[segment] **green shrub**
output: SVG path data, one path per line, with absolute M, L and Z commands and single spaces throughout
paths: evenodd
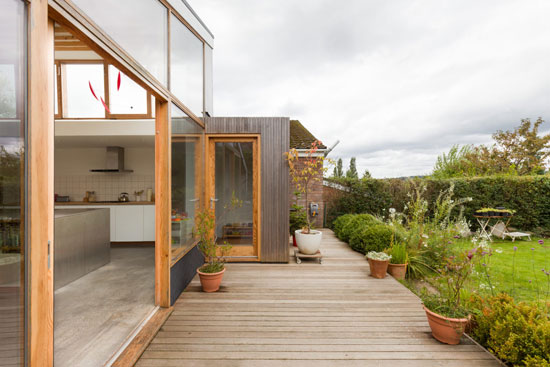
M 538 306 L 524 303 L 515 303 L 512 297 L 504 294 L 486 299 L 476 298 L 472 304 L 475 310 L 474 325 L 471 335 L 478 341 L 502 360 L 513 365 L 539 367 L 550 365 L 550 320 L 547 313 Z
M 374 224 L 362 226 L 353 232 L 349 240 L 349 244 L 352 249 L 358 252 L 365 254 L 371 251 L 381 252 L 390 246 L 393 232 L 391 227 L 382 223 L 374 223 Z
M 343 241 L 349 243 L 351 236 L 357 231 L 364 227 L 369 226 L 373 224 L 378 224 L 382 222 L 370 214 L 358 214 L 352 216 L 351 219 L 346 222 L 342 227 L 339 238 Z
M 356 215 L 352 214 L 346 214 L 337 218 L 332 224 L 332 228 L 335 234 L 340 239 L 342 228 Z

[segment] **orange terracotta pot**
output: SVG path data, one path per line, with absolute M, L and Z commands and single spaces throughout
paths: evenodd
M 406 275 L 407 265 L 408 264 L 393 264 L 389 263 L 387 272 L 395 278 L 395 279 L 404 280 Z
M 225 268 L 221 271 L 216 273 L 203 273 L 197 269 L 197 273 L 199 274 L 200 281 L 204 292 L 214 292 L 218 291 L 224 274 L 226 269 Z
M 459 344 L 462 336 L 470 320 L 469 318 L 448 318 L 433 312 L 423 306 L 426 313 L 433 337 L 442 343 L 454 345 Z
M 369 264 L 370 270 L 370 275 L 375 278 L 380 279 L 381 279 L 385 278 L 389 263 L 389 260 L 384 261 L 376 260 L 371 259 L 367 258 Z

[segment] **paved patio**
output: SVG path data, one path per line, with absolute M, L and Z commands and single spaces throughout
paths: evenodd
M 425 314 L 417 297 L 390 276 L 380 281 L 368 276 L 368 265 L 365 259 L 336 238 L 331 231 L 325 230 L 322 250 L 325 257 L 322 265 L 305 260 L 299 266 L 292 257 L 290 264 L 229 264 L 220 292 L 213 294 L 202 293 L 197 276 L 176 303 L 174 311 L 140 359 L 136 366 L 246 366 L 313 366 L 317 367 L 332 366 L 411 366 L 501 366 L 496 359 L 466 337 L 459 346 L 443 345 L 432 338 Z

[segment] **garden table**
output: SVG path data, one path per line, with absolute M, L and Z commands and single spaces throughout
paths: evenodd
M 480 235 L 486 238 L 492 242 L 491 236 L 492 236 L 494 227 L 497 223 L 505 218 L 507 218 L 505 225 L 507 227 L 509 223 L 512 216 L 483 216 L 473 215 L 477 220 L 480 227 Z M 495 220 L 493 226 L 489 226 L 491 220 Z M 488 233 L 487 231 L 488 225 L 491 229 Z

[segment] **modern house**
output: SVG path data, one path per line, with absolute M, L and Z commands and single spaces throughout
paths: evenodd
M 228 260 L 243 262 L 288 262 L 289 172 L 282 153 L 289 149 L 289 118 L 237 118 L 215 117 L 213 106 L 213 35 L 184 0 L 105 1 L 75 0 L 1 0 L 0 15 L 0 366 L 108 366 L 159 311 L 171 307 L 203 261 L 193 234 L 194 214 L 206 208 L 215 209 L 217 237 L 234 245 Z M 237 198 L 242 204 L 238 210 L 227 212 L 228 203 Z

